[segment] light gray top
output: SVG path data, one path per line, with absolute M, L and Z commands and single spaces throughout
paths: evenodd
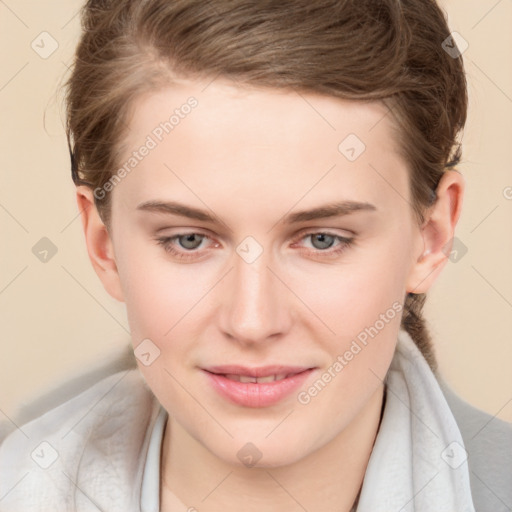
M 161 447 L 163 439 L 163 435 L 168 415 L 165 409 L 161 407 L 151 433 L 142 481 L 141 496 L 141 512 L 159 512 L 159 508 L 160 502 L 159 498 L 160 490 L 160 473 Z

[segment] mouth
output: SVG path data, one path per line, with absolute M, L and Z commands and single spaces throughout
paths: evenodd
M 256 368 L 228 365 L 201 369 L 207 377 L 210 384 L 221 396 L 238 405 L 249 407 L 264 407 L 276 404 L 282 400 L 303 384 L 316 368 L 305 366 L 301 367 L 276 365 Z

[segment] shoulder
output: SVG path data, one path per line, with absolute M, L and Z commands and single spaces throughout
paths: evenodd
M 161 407 L 143 380 L 137 368 L 109 375 L 76 396 L 11 432 L 0 445 L 0 507 L 2 511 L 29 510 L 97 510 L 99 504 L 101 510 L 130 510 L 129 504 L 137 500 L 137 486 L 131 485 L 141 477 L 148 440 L 148 431 Z
M 454 416 L 461 432 L 466 450 L 475 507 L 479 512 L 488 512 L 509 511 L 512 507 L 512 424 L 499 419 L 471 405 L 456 394 L 442 378 L 438 377 L 439 384 Z

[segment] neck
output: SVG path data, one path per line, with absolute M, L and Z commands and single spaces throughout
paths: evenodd
M 234 466 L 218 458 L 192 437 L 170 416 L 166 426 L 162 449 L 160 511 L 165 512 L 174 512 L 179 501 L 187 505 L 183 510 L 195 510 L 192 505 L 202 512 L 227 512 L 242 510 L 249 512 L 315 511 L 330 512 L 349 512 L 358 496 L 380 423 L 384 394 L 384 386 L 380 386 L 353 421 L 331 441 L 293 464 L 272 468 L 246 467 Z

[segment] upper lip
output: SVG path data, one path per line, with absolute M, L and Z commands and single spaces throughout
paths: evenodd
M 249 367 L 238 365 L 221 365 L 219 366 L 213 366 L 202 368 L 206 371 L 217 374 L 233 374 L 254 377 L 268 377 L 266 376 L 285 374 L 287 375 L 300 373 L 313 368 L 309 366 L 294 366 L 274 365 L 259 367 Z

